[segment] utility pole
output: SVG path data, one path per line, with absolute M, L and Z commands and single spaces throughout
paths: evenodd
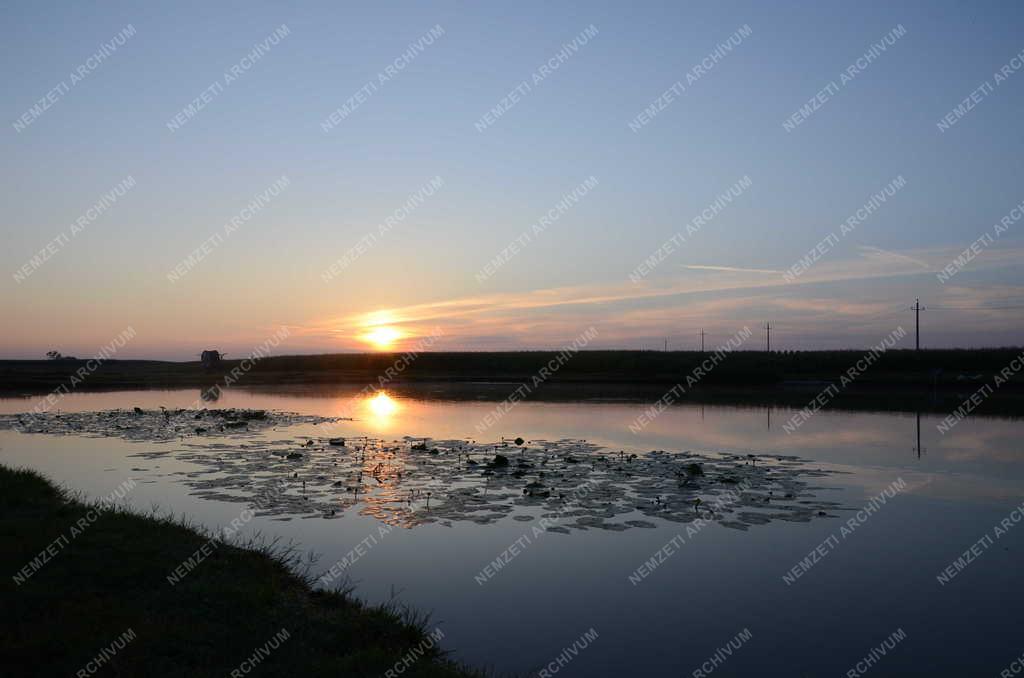
M 766 351 L 770 353 L 771 352 L 770 335 L 771 327 L 770 322 L 766 322 L 765 326 L 766 332 Z
M 701 329 L 699 335 L 700 333 L 700 341 L 701 339 L 700 347 L 701 353 L 705 353 L 705 342 L 704 344 L 705 333 L 703 329 Z
M 919 314 L 921 310 L 925 310 L 925 307 L 920 307 L 919 297 L 915 301 L 915 306 L 911 309 L 915 311 L 915 349 L 916 351 L 920 349 L 919 331 Z
M 667 346 L 668 342 L 667 338 L 665 338 L 664 343 L 664 351 L 666 352 L 668 351 L 668 347 Z

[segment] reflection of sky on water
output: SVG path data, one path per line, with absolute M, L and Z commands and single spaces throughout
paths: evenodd
M 855 455 L 853 461 L 915 451 L 915 415 L 907 413 L 819 412 L 792 434 L 786 434 L 782 425 L 797 411 L 790 408 L 705 405 L 688 403 L 672 406 L 646 426 L 640 436 L 629 433 L 628 426 L 650 403 L 592 402 L 582 409 L 577 402 L 517 402 L 486 434 L 513 436 L 526 432 L 535 437 L 557 430 L 564 437 L 598 438 L 610 445 L 650 448 L 687 446 L 698 449 L 746 451 L 752 449 L 783 453 Z M 354 387 L 346 394 L 320 398 L 313 389 L 310 395 L 277 395 L 238 389 L 226 389 L 218 401 L 208 406 L 220 408 L 268 408 L 314 415 L 352 417 L 361 421 L 352 426 L 372 435 L 394 430 L 404 435 L 443 437 L 475 437 L 480 434 L 474 427 L 499 404 L 492 400 L 455 400 L 410 398 L 383 390 L 367 396 Z M 968 418 L 943 437 L 934 429 L 942 415 L 921 414 L 922 445 L 929 455 L 953 462 L 974 459 L 1005 462 L 1016 465 L 1023 461 L 1011 443 L 1021 423 L 1005 419 Z M 196 402 L 197 389 L 137 391 L 126 397 L 124 392 L 74 393 L 62 399 L 54 409 L 72 411 L 108 409 L 136 405 L 143 407 L 188 407 Z M 0 413 L 29 411 L 42 398 L 0 398 Z M 895 464 L 901 455 L 892 455 Z
M 907 413 L 819 412 L 790 435 L 782 426 L 797 410 L 774 407 L 740 407 L 687 404 L 670 407 L 636 436 L 628 427 L 649 405 L 644 403 L 615 403 L 519 402 L 482 433 L 476 428 L 499 403 L 480 400 L 432 400 L 404 397 L 384 390 L 367 396 L 354 387 L 347 391 L 330 390 L 330 397 L 320 397 L 314 388 L 305 395 L 279 395 L 228 389 L 214 406 L 275 409 L 327 416 L 351 417 L 357 421 L 338 424 L 337 435 L 365 434 L 373 436 L 489 439 L 520 436 L 551 439 L 570 437 L 583 439 L 611 448 L 647 451 L 651 449 L 769 453 L 799 456 L 833 464 L 910 470 L 925 474 L 957 474 L 963 484 L 960 495 L 1012 500 L 1024 476 L 1024 455 L 1019 444 L 1022 422 L 1004 419 L 967 418 L 944 436 L 935 429 L 942 415 L 920 414 L 921 455 L 918 459 L 916 415 Z M 123 392 L 73 394 L 61 400 L 59 407 L 67 411 L 104 409 L 137 405 L 144 407 L 187 407 L 195 403 L 196 390 L 133 392 L 126 402 Z M 37 401 L 0 398 L 0 412 L 26 411 Z M 926 491 L 938 491 L 946 485 L 938 479 Z
M 773 522 L 742 533 L 713 525 L 687 540 L 681 549 L 636 587 L 627 577 L 680 530 L 676 524 L 617 532 L 597 530 L 540 536 L 483 587 L 473 578 L 515 540 L 530 532 L 529 522 L 429 524 L 390 532 L 347 570 L 363 597 L 385 601 L 394 586 L 412 606 L 434 612 L 456 657 L 516 672 L 537 669 L 592 626 L 601 638 L 559 673 L 566 676 L 687 675 L 743 628 L 751 629 L 752 640 L 715 671 L 715 675 L 842 675 L 899 626 L 909 638 L 871 671 L 875 676 L 998 675 L 1020 652 L 1015 600 L 1024 586 L 1018 555 L 1024 547 L 1024 526 L 1015 527 L 949 585 L 939 586 L 934 577 L 1018 505 L 1024 470 L 1020 421 L 969 418 L 943 437 L 934 429 L 941 416 L 921 415 L 920 459 L 914 414 L 822 412 L 789 436 L 781 428 L 790 411 L 748 408 L 687 405 L 670 408 L 637 436 L 627 427 L 647 406 L 635 403 L 519 403 L 483 435 L 474 426 L 496 407 L 494 402 L 409 399 L 393 394 L 354 399 L 357 390 L 324 399 L 227 390 L 215 406 L 275 409 L 357 419 L 331 427 L 331 436 L 371 435 L 390 440 L 406 435 L 442 438 L 581 438 L 616 449 L 792 454 L 851 472 L 828 478 L 832 500 L 856 507 L 900 476 L 909 486 L 790 587 L 781 576 L 840 528 L 844 518 L 798 523 Z M 212 526 L 227 524 L 240 511 L 240 504 L 198 500 L 183 483 L 159 475 L 195 469 L 170 455 L 152 459 L 127 456 L 181 445 L 136 443 L 104 438 L 29 436 L 0 431 L 0 462 L 43 469 L 57 480 L 95 496 L 109 492 L 128 476 L 144 478 L 128 498 L 142 509 L 154 502 Z M 375 518 L 352 512 L 339 519 L 253 520 L 252 528 L 293 539 L 318 552 L 325 571 L 378 528 Z M 196 390 L 71 395 L 59 404 L 64 411 L 132 407 L 186 407 L 196 400 Z M 32 401 L 3 399 L 0 412 L 25 411 Z M 287 437 L 326 435 L 311 424 L 286 431 Z

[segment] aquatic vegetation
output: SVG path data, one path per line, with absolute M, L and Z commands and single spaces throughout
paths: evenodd
M 257 514 L 276 520 L 337 518 L 352 510 L 406 528 L 435 523 L 449 525 L 462 520 L 485 525 L 505 519 L 544 520 L 549 531 L 562 533 L 591 529 L 617 531 L 655 526 L 655 521 L 686 523 L 703 520 L 740 530 L 774 521 L 808 522 L 842 508 L 821 496 L 829 489 L 810 483 L 837 473 L 792 456 L 653 451 L 644 454 L 608 450 L 584 439 L 515 440 L 514 456 L 507 440 L 480 442 L 467 439 L 379 438 L 346 436 L 344 446 L 337 445 L 340 438 L 288 435 L 291 424 L 322 424 L 330 419 L 258 410 L 167 410 L 163 412 L 118 410 L 110 412 L 0 416 L 0 426 L 31 432 L 119 437 L 134 441 L 179 442 L 180 447 L 141 451 L 133 457 L 156 460 L 170 454 L 195 468 L 175 475 L 198 497 L 257 506 Z M 203 422 L 207 431 L 196 433 L 196 422 Z
M 0 429 L 13 429 L 25 433 L 73 434 L 123 438 L 127 440 L 162 441 L 207 434 L 214 436 L 230 430 L 233 437 L 242 432 L 256 433 L 279 426 L 307 423 L 314 424 L 333 422 L 341 419 L 248 409 L 167 409 L 145 410 L 134 406 L 131 410 L 123 409 L 94 412 L 56 412 L 12 414 L 0 415 Z

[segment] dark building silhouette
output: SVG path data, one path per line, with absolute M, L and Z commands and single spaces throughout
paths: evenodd
M 216 350 L 204 350 L 201 354 L 201 362 L 204 368 L 209 369 L 219 366 L 223 357 L 223 354 Z

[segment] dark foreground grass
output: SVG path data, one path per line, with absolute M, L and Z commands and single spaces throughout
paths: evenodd
M 35 472 L 0 467 L 0 675 L 7 676 L 325 676 L 413 676 L 450 677 L 480 675 L 447 661 L 431 638 L 436 629 L 396 609 L 365 606 L 344 593 L 313 591 L 307 578 L 295 571 L 291 552 L 269 546 L 242 548 L 218 541 L 209 556 L 173 587 L 167 575 L 210 540 L 210 536 L 172 519 L 137 514 L 124 509 L 85 503 L 69 496 Z M 56 541 L 53 555 L 37 569 L 30 563 Z

